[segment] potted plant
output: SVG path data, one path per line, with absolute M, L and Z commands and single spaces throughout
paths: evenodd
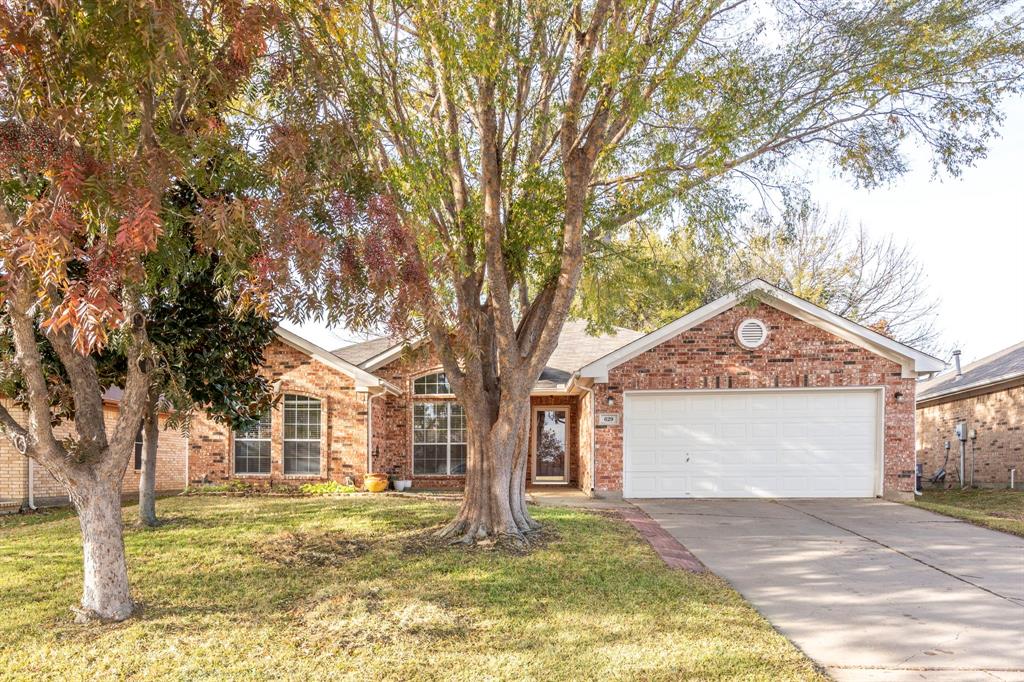
M 364 480 L 364 487 L 368 492 L 375 493 L 383 492 L 388 489 L 389 477 L 386 473 L 368 473 Z

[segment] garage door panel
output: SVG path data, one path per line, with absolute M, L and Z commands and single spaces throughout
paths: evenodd
M 659 477 L 654 475 L 636 473 L 631 476 L 629 485 L 634 497 L 659 497 L 658 483 Z
M 875 450 L 878 438 L 877 393 L 872 391 L 766 391 L 705 393 L 687 392 L 626 395 L 624 494 L 635 497 L 759 497 L 872 496 L 877 478 Z

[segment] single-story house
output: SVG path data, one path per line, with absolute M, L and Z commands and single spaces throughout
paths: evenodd
M 38 506 L 66 505 L 68 498 L 63 486 L 44 469 L 17 451 L 7 438 L 0 438 L 0 513 Z M 166 418 L 161 416 L 161 427 L 158 445 L 158 460 L 156 486 L 157 492 L 177 492 L 186 488 L 187 476 L 186 437 L 178 430 L 164 429 Z M 141 430 L 136 438 L 134 455 L 124 474 L 122 490 L 127 498 L 137 493 L 142 459 L 143 440 Z M 121 391 L 112 387 L 103 395 L 104 415 L 108 428 L 112 430 L 117 417 Z M 9 400 L 4 400 L 4 405 L 21 424 L 27 423 L 27 414 Z M 56 428 L 57 437 L 71 435 L 73 425 L 69 421 Z
M 647 335 L 622 329 L 590 337 L 582 323 L 569 322 L 532 395 L 530 485 L 568 484 L 598 496 L 657 497 L 906 497 L 913 493 L 915 467 L 914 403 L 917 380 L 945 367 L 939 360 L 756 279 L 739 289 Z M 203 418 L 193 424 L 189 444 L 188 479 L 194 483 L 238 479 L 254 483 L 361 480 L 367 472 L 385 472 L 421 488 L 457 487 L 463 484 L 466 458 L 465 419 L 429 342 L 377 339 L 328 352 L 282 329 L 267 350 L 265 370 L 282 397 L 259 425 L 237 434 Z
M 963 425 L 965 464 L 965 479 L 968 484 L 989 487 L 1006 487 L 1010 483 L 1010 469 L 1014 469 L 1016 487 L 1024 487 L 1021 479 L 1024 474 L 1024 341 L 960 368 L 958 353 L 955 370 L 936 376 L 918 386 L 916 410 L 918 460 L 923 466 L 925 479 L 931 478 L 945 463 L 947 486 L 960 485 L 956 474 L 960 456 L 960 441 L 956 432 L 958 423 Z M 950 445 L 948 461 L 946 443 Z

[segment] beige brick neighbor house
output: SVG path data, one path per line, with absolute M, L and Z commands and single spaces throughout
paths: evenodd
M 590 336 L 582 323 L 568 323 L 532 395 L 530 485 L 565 484 L 595 495 L 638 497 L 834 497 L 909 496 L 914 488 L 915 448 L 914 396 L 918 377 L 942 370 L 943 362 L 760 281 L 756 280 L 648 335 L 621 329 L 607 335 Z M 332 480 L 360 482 L 367 472 L 384 472 L 422 488 L 457 487 L 463 484 L 466 458 L 465 419 L 428 342 L 378 339 L 328 352 L 282 329 L 266 353 L 266 371 L 280 399 L 257 427 L 236 433 L 204 419 L 195 420 L 189 444 L 188 479 L 193 483 L 238 480 L 261 484 Z
M 919 385 L 916 409 L 918 461 L 923 465 L 925 479 L 929 478 L 944 464 L 947 471 L 946 486 L 959 485 L 958 472 L 960 453 L 960 442 L 956 430 L 958 424 L 963 424 L 964 442 L 964 475 L 966 483 L 986 487 L 1007 487 L 1010 481 L 1010 470 L 1014 468 L 1017 487 L 1024 487 L 1021 478 L 1024 473 L 1024 341 L 955 370 L 939 375 Z M 950 445 L 948 461 L 946 455 L 946 442 Z
M 67 495 L 61 484 L 42 468 L 17 451 L 7 438 L 0 440 L 0 512 L 13 511 L 23 508 L 63 504 L 67 503 Z M 158 445 L 158 459 L 156 488 L 158 492 L 173 492 L 182 490 L 186 484 L 186 439 L 180 430 L 166 428 L 165 419 L 161 416 L 161 427 Z M 123 481 L 123 492 L 130 497 L 138 488 L 143 442 L 141 431 L 136 439 L 134 456 L 127 466 Z M 120 391 L 112 388 L 104 396 L 104 414 L 108 428 L 112 429 L 117 417 Z M 25 423 L 25 414 L 8 400 L 4 404 L 21 423 Z M 71 434 L 72 424 L 64 424 L 56 430 L 58 438 Z

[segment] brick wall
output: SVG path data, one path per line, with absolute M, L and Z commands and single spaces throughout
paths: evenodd
M 758 303 L 756 307 L 737 306 L 675 337 L 611 370 L 608 383 L 595 385 L 596 399 L 602 413 L 621 413 L 625 390 L 835 387 L 885 387 L 884 452 L 884 487 L 887 492 L 907 493 L 913 491 L 914 447 L 914 401 L 915 379 L 902 379 L 899 365 L 766 304 Z M 596 428 L 597 491 L 622 492 L 622 430 L 621 426 Z M 762 346 L 752 351 L 744 350 L 733 340 L 736 324 L 749 317 L 757 317 L 769 326 L 769 337 Z M 900 402 L 894 398 L 897 392 L 902 394 Z
M 320 475 L 285 475 L 283 463 L 283 398 L 273 407 L 271 418 L 271 473 L 233 475 L 233 437 L 228 428 L 204 416 L 197 417 L 193 422 L 190 443 L 189 479 L 192 484 L 238 479 L 259 485 L 274 483 L 300 484 L 304 482 L 329 479 L 341 482 L 350 477 L 360 486 L 366 470 L 367 450 L 367 393 L 356 392 L 354 380 L 342 372 L 318 361 L 280 340 L 275 340 L 266 348 L 264 374 L 274 385 L 279 395 L 292 394 L 312 397 L 321 401 Z
M 1014 465 L 1017 469 L 1018 488 L 1024 486 L 1024 422 L 1024 385 L 1013 388 L 938 404 L 920 407 L 916 410 L 917 428 L 917 458 L 923 465 L 925 480 L 943 465 L 945 457 L 944 442 L 950 440 L 951 447 L 946 482 L 948 486 L 957 484 L 955 470 L 959 460 L 959 444 L 954 435 L 955 424 L 963 420 L 976 431 L 977 438 L 973 446 L 974 470 L 974 484 L 981 486 L 1007 486 L 1009 481 L 1008 469 Z M 972 460 L 972 444 L 969 440 L 966 445 L 967 466 L 965 475 L 970 483 L 970 464 Z
M 441 365 L 429 343 L 415 349 L 410 349 L 391 362 L 378 369 L 373 373 L 403 390 L 401 396 L 388 394 L 375 399 L 373 409 L 373 424 L 372 465 L 375 472 L 387 473 L 395 478 L 413 481 L 416 488 L 461 488 L 464 484 L 464 475 L 438 476 L 414 476 L 412 456 L 412 420 L 413 402 L 450 401 L 453 397 L 413 396 L 413 380 L 430 372 L 443 371 Z
M 163 492 L 178 491 L 184 488 L 185 472 L 185 438 L 180 431 L 166 428 L 166 420 L 161 416 L 161 428 L 158 446 L 157 474 L 156 489 Z M 0 505 L 21 504 L 27 501 L 27 459 L 16 451 L 7 439 L 0 439 Z M 34 467 L 35 482 L 33 488 L 36 504 L 42 505 L 67 503 L 67 494 L 63 486 L 37 463 Z M 134 455 L 129 463 L 123 479 L 123 491 L 127 496 L 138 489 L 139 474 L 134 468 Z M 108 432 L 112 432 L 118 413 L 116 405 L 108 404 L 103 409 Z M 26 415 L 22 410 L 5 401 L 6 405 L 18 422 L 25 423 Z M 55 430 L 58 437 L 65 437 L 73 434 L 73 424 L 63 424 Z
M 390 363 L 373 372 L 403 390 L 403 395 L 386 395 L 374 399 L 373 412 L 373 467 L 375 471 L 387 473 L 397 478 L 412 480 L 416 488 L 454 488 L 464 486 L 464 476 L 413 476 L 412 441 L 412 402 L 455 399 L 451 397 L 414 396 L 413 381 L 424 374 L 442 370 L 440 363 L 428 344 L 417 349 L 408 351 Z M 580 437 L 579 420 L 580 408 L 577 396 L 533 396 L 530 405 L 563 405 L 569 407 L 569 440 L 570 482 L 578 485 L 580 478 Z M 528 464 L 527 481 L 532 479 L 532 456 Z

